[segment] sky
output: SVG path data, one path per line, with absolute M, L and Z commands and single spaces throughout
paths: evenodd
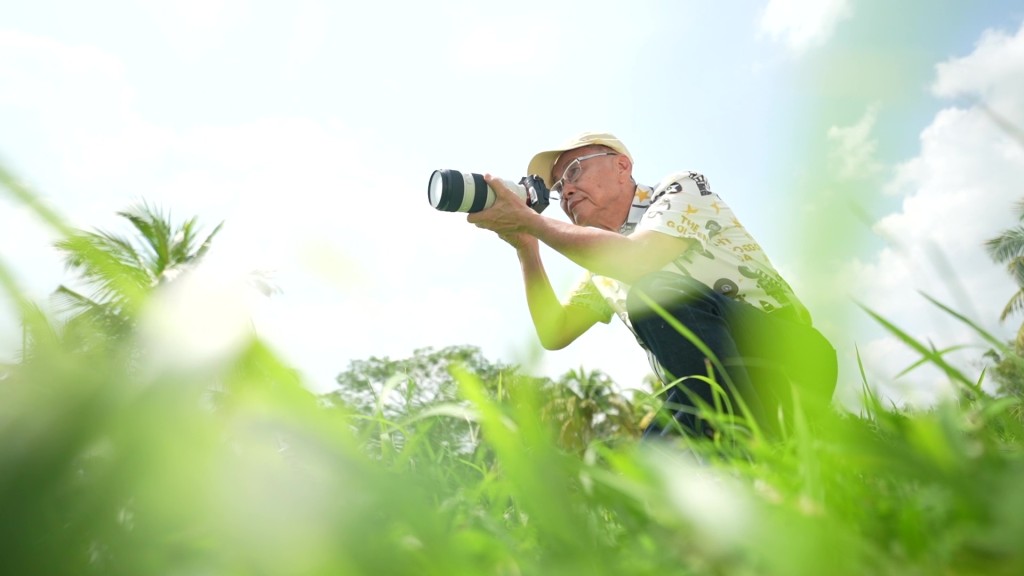
M 915 337 L 939 347 L 968 345 L 958 359 L 967 371 L 979 372 L 979 337 L 928 302 L 921 291 L 959 310 L 1001 338 L 1011 338 L 1022 318 L 998 323 L 998 315 L 1017 287 L 983 252 L 984 241 L 1018 222 L 1013 206 L 1024 196 L 1024 145 L 996 126 L 985 109 L 1024 127 L 1024 2 L 906 1 L 895 7 L 880 0 L 742 0 L 723 7 L 700 1 L 363 2 L 220 0 L 99 0 L 89 3 L 40 0 L 0 6 L 0 161 L 76 228 L 128 231 L 115 213 L 142 199 L 169 212 L 176 221 L 196 215 L 207 231 L 224 222 L 202 269 L 153 304 L 144 326 L 171 364 L 200 363 L 230 352 L 241 335 L 255 330 L 303 374 L 310 389 L 326 391 L 351 361 L 376 356 L 405 358 L 418 348 L 473 344 L 492 360 L 521 364 L 528 372 L 555 377 L 572 368 L 602 369 L 624 388 L 639 388 L 650 368 L 632 336 L 619 322 L 597 326 L 563 351 L 542 352 L 532 331 L 515 252 L 496 237 L 467 224 L 463 215 L 436 212 L 425 199 L 426 183 L 435 168 L 487 173 L 518 180 L 533 154 L 584 130 L 612 131 L 631 149 L 637 181 L 653 184 L 675 170 L 701 171 L 791 283 L 839 352 L 842 369 L 836 402 L 854 406 L 862 388 L 855 361 L 860 353 L 870 384 L 896 403 L 925 404 L 949 392 L 942 375 L 923 369 L 896 376 L 917 358 L 869 319 L 861 306 L 874 310 Z M 56 236 L 28 209 L 0 190 L 0 263 L 12 272 L 24 293 L 44 306 L 60 283 L 75 284 L 52 246 Z M 21 342 L 16 309 L 0 298 L 0 356 L 14 357 Z M 556 291 L 567 292 L 583 271 L 548 249 L 544 259 Z M 278 292 L 267 297 L 245 287 L 252 273 L 269 278 Z M 554 205 L 544 215 L 566 220 Z

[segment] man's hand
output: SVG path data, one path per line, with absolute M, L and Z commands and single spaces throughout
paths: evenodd
M 495 201 L 490 207 L 482 211 L 468 215 L 467 221 L 479 227 L 495 232 L 506 241 L 518 248 L 522 245 L 521 238 L 525 231 L 527 222 L 531 219 L 540 216 L 527 206 L 524 200 L 508 189 L 500 179 L 493 177 L 489 174 L 485 174 L 484 178 L 488 185 L 495 192 Z
M 524 256 L 538 255 L 537 240 L 541 241 L 577 264 L 596 274 L 611 277 L 628 284 L 649 273 L 660 269 L 696 244 L 697 240 L 678 237 L 654 231 L 639 231 L 627 237 L 612 231 L 577 225 L 543 217 L 527 206 L 524 200 L 511 191 L 497 178 L 485 175 L 485 180 L 495 193 L 495 202 L 490 208 L 468 215 L 467 220 L 478 227 L 494 231 L 503 239 L 517 248 L 521 261 Z

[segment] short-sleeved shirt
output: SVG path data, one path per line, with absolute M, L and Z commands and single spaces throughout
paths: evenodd
M 785 310 L 789 316 L 810 324 L 810 315 L 790 287 L 774 268 L 764 252 L 718 195 L 711 190 L 707 180 L 702 174 L 687 171 L 672 174 L 654 188 L 638 184 L 628 218 L 619 232 L 626 235 L 642 230 L 650 230 L 678 237 L 696 240 L 679 257 L 665 265 L 662 270 L 694 278 L 722 294 L 768 312 Z M 566 305 L 586 308 L 592 311 L 606 324 L 615 313 L 632 330 L 626 309 L 626 299 L 630 286 L 611 278 L 589 273 L 568 296 Z

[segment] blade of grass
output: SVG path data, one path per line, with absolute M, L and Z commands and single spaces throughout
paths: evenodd
M 945 372 L 954 382 L 961 385 L 975 394 L 984 395 L 983 391 L 971 380 L 966 377 L 962 372 L 947 362 L 943 357 L 924 345 L 890 322 L 864 305 L 857 303 L 862 309 L 900 340 L 915 350 Z
M 923 292 L 918 292 L 924 297 L 936 306 L 957 319 L 971 328 L 988 342 L 1004 353 L 1008 350 L 1008 346 L 1003 342 L 981 327 L 973 321 Z

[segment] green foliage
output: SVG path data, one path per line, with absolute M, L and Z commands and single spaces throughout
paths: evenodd
M 368 448 L 379 453 L 401 446 L 411 437 L 423 442 L 437 459 L 443 454 L 466 455 L 479 448 L 479 429 L 470 403 L 459 394 L 459 381 L 451 374 L 454 367 L 475 375 L 483 385 L 486 396 L 500 402 L 511 402 L 515 388 L 528 387 L 534 389 L 542 422 L 558 429 L 557 443 L 567 450 L 582 452 L 594 441 L 638 437 L 640 432 L 637 410 L 632 401 L 618 392 L 612 379 L 600 371 L 571 370 L 556 381 L 521 374 L 518 367 L 492 363 L 475 346 L 453 346 L 438 350 L 428 348 L 415 350 L 412 357 L 399 360 L 376 357 L 351 362 L 349 368 L 337 376 L 338 389 L 323 396 L 328 404 L 348 413 L 357 434 Z M 433 418 L 443 414 L 450 418 Z
M 131 331 L 105 346 L 74 346 L 16 288 L 0 262 L 0 278 L 33 340 L 34 352 L 0 373 L 0 559 L 11 574 L 321 574 L 326 575 L 601 574 L 1024 574 L 1024 490 L 1024 430 L 1019 393 L 993 397 L 945 362 L 943 355 L 886 323 L 928 362 L 942 366 L 951 379 L 964 378 L 960 399 L 923 412 L 898 412 L 867 393 L 864 415 L 795 415 L 790 433 L 779 443 L 725 431 L 716 438 L 636 443 L 634 423 L 646 406 L 625 401 L 601 372 L 573 371 L 557 381 L 524 377 L 517 369 L 490 363 L 472 346 L 420 350 L 411 359 L 355 361 L 339 378 L 339 392 L 318 398 L 258 339 L 214 361 L 155 364 L 134 349 Z M 86 265 L 102 263 L 105 256 L 88 251 Z
M 495 396 L 508 398 L 508 387 L 527 381 L 512 367 L 490 363 L 478 348 L 467 346 L 452 346 L 439 350 L 428 348 L 416 350 L 411 358 L 399 360 L 376 357 L 351 362 L 349 368 L 337 376 L 338 389 L 323 396 L 328 404 L 347 413 L 353 429 L 366 447 L 382 456 L 403 448 L 410 438 L 423 445 L 433 460 L 465 456 L 477 449 L 479 430 L 473 419 L 469 403 L 458 395 L 458 381 L 450 374 L 450 367 L 458 365 L 472 371 L 494 386 L 489 392 Z
M 208 250 L 214 237 L 224 224 L 219 225 L 203 241 L 199 241 L 197 218 L 193 217 L 177 226 L 171 224 L 169 216 L 143 202 L 117 213 L 132 225 L 135 235 L 127 237 L 104 231 L 73 231 L 55 244 L 63 255 L 67 268 L 77 273 L 84 286 L 92 292 L 88 295 L 64 285 L 58 287 L 54 296 L 61 308 L 71 315 L 71 323 L 80 318 L 113 334 L 122 334 L 130 328 L 130 321 L 140 302 L 156 286 L 171 281 L 202 258 Z
M 596 441 L 613 442 L 617 440 L 637 439 L 642 431 L 638 414 L 641 404 L 634 405 L 632 401 L 621 394 L 609 376 L 599 371 L 571 370 L 558 379 L 549 389 L 549 394 L 542 407 L 542 419 L 557 426 L 559 445 L 569 450 L 581 452 Z
M 1013 294 L 1001 313 L 1000 320 L 1005 320 L 1010 316 L 1024 309 L 1024 201 L 1018 203 L 1016 208 L 1021 224 L 1003 231 L 998 235 L 986 242 L 985 246 L 989 254 L 996 263 L 1006 265 L 1008 272 L 1018 286 L 1018 291 Z M 1016 345 L 1018 354 L 1024 353 L 1024 325 L 1022 325 L 1018 333 Z
M 1010 396 L 1024 397 L 1024 358 L 1014 351 L 1007 349 L 1002 356 L 992 352 L 988 355 L 996 360 L 989 373 L 994 381 L 998 384 L 1001 395 Z

